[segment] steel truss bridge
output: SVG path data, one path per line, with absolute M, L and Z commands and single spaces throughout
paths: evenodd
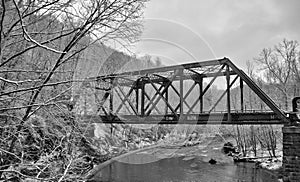
M 284 124 L 290 122 L 295 115 L 282 111 L 261 89 L 257 84 L 227 58 L 163 67 L 99 76 L 88 79 L 95 91 L 97 100 L 98 115 L 85 115 L 84 118 L 96 123 L 116 123 L 139 124 Z M 264 110 L 256 111 L 246 109 L 245 98 L 245 84 L 258 97 L 259 97 L 264 105 L 269 108 L 268 111 Z M 225 91 L 219 95 L 219 99 L 210 100 L 206 96 L 212 88 L 212 84 L 224 84 Z M 233 97 L 239 96 L 239 109 L 233 109 L 232 102 Z M 222 111 L 215 111 L 222 100 L 225 104 Z M 220 83 L 216 80 L 223 79 Z M 210 103 L 208 108 L 207 99 Z

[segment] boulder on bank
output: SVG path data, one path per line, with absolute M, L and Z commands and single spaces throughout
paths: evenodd
M 234 145 L 230 142 L 226 142 L 228 143 L 225 143 L 222 149 L 222 151 L 226 154 L 234 153 L 238 153 L 236 147 L 234 147 Z

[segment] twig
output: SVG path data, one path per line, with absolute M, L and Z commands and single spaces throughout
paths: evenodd
M 25 27 L 22 16 L 21 15 L 20 10 L 15 0 L 13 0 L 15 6 L 19 16 L 22 29 L 25 36 L 23 37 L 27 40 L 32 42 L 40 47 L 45 48 L 43 49 L 49 50 L 56 53 L 61 54 L 65 54 L 66 52 L 56 50 L 52 48 L 46 46 L 42 44 L 35 40 L 30 36 L 25 28 Z
M 61 182 L 65 177 L 66 176 L 69 169 L 73 161 L 73 160 L 72 158 L 69 162 L 69 163 L 66 168 L 63 175 L 61 177 L 58 181 L 59 182 Z
M 0 79 L 1 81 L 13 84 L 18 85 L 18 82 L 16 81 L 9 80 L 2 77 L 0 77 Z

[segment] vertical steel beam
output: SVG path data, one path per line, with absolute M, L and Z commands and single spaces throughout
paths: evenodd
M 240 98 L 241 104 L 240 102 L 241 108 L 242 113 L 244 110 L 244 100 L 243 85 L 243 81 L 241 77 L 240 79 Z
M 139 113 L 139 89 L 138 86 L 135 90 L 136 102 L 136 109 L 138 115 Z
M 230 71 L 229 73 L 230 69 L 229 65 L 226 65 L 226 77 L 227 93 L 227 111 L 228 115 L 227 116 L 227 120 L 228 122 L 231 121 L 231 112 L 230 97 Z
M 179 69 L 178 72 L 179 70 L 180 81 L 179 79 L 180 83 L 179 85 L 180 87 L 180 116 L 183 116 L 183 100 L 184 102 L 183 94 L 184 96 L 183 91 L 183 69 Z
M 169 88 L 168 88 L 165 94 L 165 98 L 166 102 L 169 102 Z M 165 115 L 169 114 L 168 113 L 168 106 L 169 105 L 165 104 Z
M 110 116 L 109 117 L 112 115 L 113 111 L 113 98 L 114 92 L 113 88 L 114 90 L 113 83 L 113 79 L 110 79 L 111 89 L 110 87 L 110 92 L 109 107 L 109 112 Z M 111 122 L 110 129 L 110 133 L 112 136 L 113 132 L 113 125 Z
M 114 92 L 113 88 L 114 90 L 113 83 L 113 79 L 110 80 L 111 85 L 110 92 L 110 96 L 109 109 L 109 113 L 113 113 L 113 101 L 114 97 L 113 99 Z
M 145 85 L 146 84 L 142 83 L 141 90 L 141 116 L 143 117 L 145 114 Z
M 200 77 L 199 86 L 199 92 L 200 106 L 200 113 L 203 113 L 203 106 L 204 108 L 203 102 L 204 104 L 203 99 L 203 77 Z
M 110 95 L 109 104 L 109 113 L 113 113 L 113 96 L 114 92 L 113 91 L 113 87 L 110 91 Z

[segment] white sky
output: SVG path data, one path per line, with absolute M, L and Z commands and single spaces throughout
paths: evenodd
M 206 60 L 210 59 L 228 57 L 236 64 L 245 70 L 247 60 L 251 60 L 259 55 L 260 51 L 264 48 L 271 47 L 280 42 L 285 38 L 289 40 L 296 40 L 300 41 L 300 1 L 298 0 L 204 0 L 151 0 L 147 4 L 145 15 L 145 24 L 144 31 L 141 42 L 136 45 L 135 49 L 137 53 L 161 57 L 165 64 L 176 64 L 188 62 L 193 62 L 196 60 Z

